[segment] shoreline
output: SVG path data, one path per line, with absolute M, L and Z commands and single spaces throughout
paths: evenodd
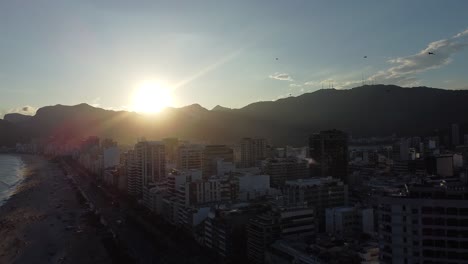
M 8 185 L 8 189 L 4 190 L 5 195 L 0 200 L 0 208 L 9 201 L 9 200 L 16 192 L 19 187 L 26 177 L 27 174 L 29 173 L 26 159 L 25 154 L 11 153 L 0 153 L 0 156 L 11 156 L 16 157 L 20 159 L 22 164 L 20 165 L 21 175 L 17 181 L 13 184 L 10 184 L 3 182 L 4 184 Z
M 112 262 L 102 242 L 102 228 L 92 222 L 88 210 L 77 195 L 77 191 L 67 179 L 59 165 L 41 156 L 29 155 L 19 155 L 23 163 L 23 177 L 15 185 L 13 192 L 0 208 L 0 255 L 0 263 L 108 263 Z

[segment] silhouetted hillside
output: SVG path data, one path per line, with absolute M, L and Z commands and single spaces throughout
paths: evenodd
M 299 126 L 305 131 L 315 131 L 330 128 L 342 129 L 357 136 L 388 135 L 395 133 L 399 135 L 412 135 L 425 134 L 437 128 L 445 127 L 453 123 L 468 123 L 468 91 L 464 90 L 455 91 L 438 89 L 424 87 L 406 88 L 390 85 L 367 85 L 346 90 L 325 89 L 295 97 L 286 98 L 273 102 L 263 102 L 251 104 L 237 111 L 253 117 L 274 122 L 281 122 L 285 125 Z
M 22 142 L 30 138 L 28 134 L 27 130 L 23 129 L 12 123 L 5 120 L 0 119 L 0 147 L 5 146 L 10 147 L 14 147 L 17 142 Z
M 27 121 L 32 118 L 32 116 L 20 114 L 18 113 L 9 113 L 4 116 L 4 120 L 8 121 L 12 123 L 23 123 Z
M 230 111 L 233 109 L 225 107 L 224 107 L 220 105 L 216 105 L 211 111 Z
M 33 132 L 33 136 L 44 138 L 50 137 L 68 139 L 78 138 L 94 135 L 102 137 L 111 137 L 122 142 L 133 143 L 139 137 L 154 139 L 172 136 L 196 141 L 233 143 L 245 136 L 264 137 L 276 144 L 306 144 L 308 134 L 326 129 L 334 128 L 346 131 L 354 136 L 372 136 L 396 134 L 401 135 L 422 135 L 430 133 L 435 129 L 447 127 L 453 123 L 468 123 L 468 90 L 453 91 L 423 87 L 406 88 L 390 85 L 359 86 L 349 90 L 325 89 L 295 97 L 291 97 L 274 101 L 254 103 L 240 109 L 229 109 L 222 107 L 216 107 L 210 111 L 197 104 L 179 108 L 169 108 L 157 115 L 141 115 L 136 113 L 123 111 L 110 111 L 83 104 L 72 106 L 57 105 L 40 108 L 36 115 L 23 123 L 24 128 Z

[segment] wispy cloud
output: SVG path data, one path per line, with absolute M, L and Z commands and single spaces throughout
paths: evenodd
M 285 94 L 281 94 L 276 97 L 276 100 L 281 99 L 288 98 L 288 97 L 292 97 L 294 95 L 291 93 L 287 93 Z M 275 100 L 271 100 L 274 101 L 275 101 Z
M 287 73 L 277 73 L 279 72 L 275 73 L 269 76 L 269 78 L 282 81 L 294 81 L 294 79 Z
M 100 97 L 96 97 L 98 98 L 93 99 L 91 103 L 90 104 L 91 106 L 96 107 L 100 107 L 100 102 L 101 98 Z
M 293 88 L 297 88 L 302 87 L 302 85 L 297 83 L 293 83 L 288 85 L 290 86 L 289 87 Z
M 0 111 L 0 116 L 11 113 L 18 113 L 26 115 L 33 115 L 36 113 L 37 109 L 38 108 L 28 105 L 27 105 L 19 107 L 11 108 L 7 110 Z
M 368 80 L 375 80 L 380 83 L 389 83 L 403 85 L 417 85 L 419 82 L 415 75 L 430 70 L 442 67 L 452 62 L 453 55 L 462 50 L 468 46 L 468 42 L 465 37 L 468 37 L 468 29 L 447 39 L 443 39 L 429 43 L 427 47 L 415 54 L 409 56 L 392 59 L 387 62 L 395 65 L 385 70 L 380 71 L 368 78 Z M 429 54 L 430 52 L 434 54 Z
M 415 86 L 420 85 L 421 81 L 416 74 L 443 67 L 451 63 L 455 54 L 468 47 L 468 29 L 467 29 L 449 38 L 436 41 L 429 43 L 426 47 L 415 54 L 386 60 L 391 66 L 369 76 L 363 79 L 361 76 L 363 72 L 368 72 L 373 68 L 367 67 L 357 71 L 350 72 L 347 74 L 341 74 L 329 75 L 328 79 L 317 81 L 313 80 L 305 82 L 302 86 L 315 86 L 332 87 L 338 89 L 350 88 L 364 84 L 374 83 L 395 84 L 405 86 Z
M 130 106 L 124 105 L 123 106 L 117 107 L 105 107 L 104 109 L 108 110 L 117 111 L 130 111 L 131 113 L 132 109 Z
M 464 37 L 468 35 L 468 29 L 465 30 L 455 35 L 453 38 L 457 38 Z
M 312 81 L 308 81 L 304 83 L 304 86 L 314 86 L 320 84 L 318 82 Z

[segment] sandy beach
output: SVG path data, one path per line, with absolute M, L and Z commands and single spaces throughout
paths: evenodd
M 97 224 L 92 214 L 88 210 L 83 200 L 57 164 L 42 157 L 22 155 L 27 168 L 25 178 L 14 194 L 0 209 L 0 263 L 112 263 L 111 259 L 103 241 L 105 235 L 102 227 Z

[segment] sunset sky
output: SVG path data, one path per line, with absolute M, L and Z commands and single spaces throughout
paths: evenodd
M 359 86 L 364 78 L 368 82 L 414 86 L 422 85 L 450 89 L 468 89 L 468 1 L 218 1 L 74 1 L 68 0 L 52 1 L 12 1 L 0 0 L 0 118 L 7 112 L 33 113 L 37 107 L 59 104 L 73 105 L 84 102 L 108 109 L 136 110 L 135 93 L 146 81 L 161 84 L 172 99 L 165 104 L 177 107 L 197 103 L 207 108 L 217 105 L 238 108 L 256 101 L 274 100 L 291 94 L 295 96 L 332 85 L 339 89 Z

